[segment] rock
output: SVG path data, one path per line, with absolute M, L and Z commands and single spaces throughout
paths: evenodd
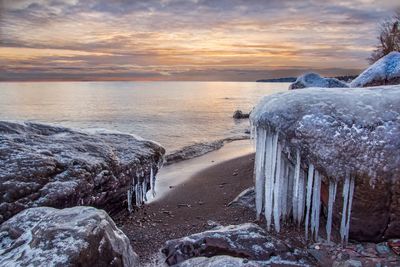
M 334 210 L 334 225 L 337 229 L 340 224 L 343 198 L 341 190 L 344 179 L 348 173 L 355 178 L 355 189 L 353 198 L 350 225 L 350 239 L 375 242 L 392 238 L 398 238 L 400 234 L 400 97 L 400 85 L 370 88 L 345 88 L 340 90 L 316 88 L 290 91 L 265 97 L 256 107 L 251 115 L 252 124 L 262 129 L 270 129 L 279 134 L 279 138 L 285 160 L 292 164 L 295 159 L 297 148 L 300 153 L 302 171 L 306 171 L 311 162 L 322 176 L 324 181 L 339 181 Z M 327 203 L 327 182 L 322 191 L 322 199 L 325 207 Z
M 350 83 L 351 87 L 365 87 L 385 85 L 395 85 L 400 84 L 400 52 L 392 52 L 385 56 L 376 62 L 368 68 L 355 79 Z
M 151 168 L 155 176 L 161 163 L 165 149 L 153 142 L 144 140 L 133 135 L 102 130 L 81 131 L 49 125 L 33 123 L 24 123 L 0 121 L 0 213 L 3 217 L 0 222 L 29 207 L 46 206 L 61 208 L 82 205 L 94 206 L 112 212 L 128 206 L 122 202 L 126 200 L 127 192 L 131 187 L 132 183 L 141 184 L 146 191 L 150 188 Z
M 255 211 L 255 194 L 254 187 L 249 187 L 251 188 L 246 189 L 239 194 L 235 199 L 228 204 L 228 206 L 235 206 L 237 205 L 249 208 L 250 209 Z
M 123 266 L 127 267 L 138 266 L 138 257 L 133 251 L 128 238 L 118 229 L 106 212 L 90 207 L 80 207 L 58 209 L 47 207 L 42 207 L 26 209 L 5 222 L 0 227 L 0 266 Z
M 233 115 L 233 118 L 236 119 L 245 119 L 249 118 L 250 114 L 248 113 L 244 113 L 240 110 L 236 110 Z
M 275 256 L 279 257 L 283 260 L 288 259 L 292 259 L 299 260 L 296 255 L 290 253 L 289 248 L 281 241 L 273 237 L 267 235 L 265 231 L 257 225 L 252 223 L 248 223 L 240 225 L 232 225 L 211 230 L 191 235 L 183 238 L 167 241 L 165 246 L 161 251 L 166 257 L 166 264 L 171 265 L 180 263 L 188 259 L 196 257 L 211 257 L 221 255 L 231 256 L 239 258 L 244 258 L 250 260 L 261 260 L 265 261 L 270 259 Z M 218 265 L 209 265 L 213 267 Z
M 312 87 L 327 88 L 345 88 L 349 87 L 347 83 L 344 82 L 334 78 L 324 78 L 319 75 L 320 74 L 314 73 L 307 73 L 303 75 L 298 77 L 296 81 L 289 86 L 289 90 L 300 89 Z
M 178 267 L 220 267 L 224 266 L 228 267 L 259 267 L 282 266 L 309 266 L 309 265 L 300 261 L 288 260 L 282 260 L 278 257 L 273 257 L 269 260 L 261 261 L 248 260 L 248 259 L 229 256 L 215 256 L 210 258 L 206 257 L 198 257 L 189 259 L 178 264 L 173 266 Z

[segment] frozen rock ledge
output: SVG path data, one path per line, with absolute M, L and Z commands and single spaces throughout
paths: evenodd
M 155 176 L 162 163 L 162 159 L 165 152 L 164 148 L 153 142 L 144 140 L 133 135 L 102 130 L 82 131 L 42 124 L 0 121 L 0 223 L 27 208 L 41 206 L 47 206 L 61 208 L 83 205 L 92 206 L 104 209 L 111 213 L 127 207 L 132 210 L 133 205 L 140 206 L 145 200 L 147 190 L 154 190 Z
M 327 218 L 326 231 L 329 241 L 333 227 L 340 228 L 341 239 L 345 242 L 350 238 L 366 241 L 375 241 L 400 236 L 400 208 L 398 204 L 400 188 L 400 86 L 387 86 L 389 87 L 329 89 L 312 88 L 287 92 L 265 97 L 252 112 L 251 121 L 256 141 L 256 179 L 255 184 L 257 217 L 263 214 L 269 227 L 273 224 L 276 231 L 280 231 L 281 221 L 291 217 L 298 224 L 304 223 L 306 236 L 317 237 L 319 233 L 321 202 L 327 207 Z
M 90 207 L 81 207 L 67 208 L 62 210 L 46 207 L 39 207 L 24 210 L 0 226 L 0 266 L 118 266 L 131 267 L 138 266 L 138 257 L 133 251 L 128 238 L 118 229 L 106 212 Z

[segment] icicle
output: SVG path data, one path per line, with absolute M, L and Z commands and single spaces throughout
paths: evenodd
M 265 175 L 265 209 L 264 213 L 267 223 L 267 228 L 269 231 L 272 219 L 273 196 L 274 182 L 274 178 L 276 166 L 276 161 L 277 147 L 278 137 L 277 133 L 272 135 L 268 135 L 268 142 L 267 146 L 269 146 L 270 150 L 269 154 L 267 148 L 267 154 L 268 156 L 266 160 Z
M 347 230 L 346 227 L 346 220 L 348 201 L 349 192 L 350 182 L 350 177 L 347 173 L 346 175 L 345 180 L 343 187 L 343 201 L 342 214 L 340 231 L 342 243 L 344 242 Z
M 276 163 L 275 179 L 274 184 L 274 193 L 273 197 L 274 207 L 273 209 L 274 219 L 275 232 L 280 232 L 280 212 L 281 206 L 280 208 L 281 200 L 281 185 L 282 181 L 281 174 L 281 151 L 282 151 L 280 143 L 277 143 L 277 149 L 276 156 L 277 154 Z
M 349 200 L 347 214 L 346 232 L 346 239 L 345 241 L 347 244 L 349 236 L 350 223 L 351 215 L 352 203 L 354 192 L 355 182 L 355 178 L 353 177 L 351 177 L 350 183 L 349 196 Z
M 147 200 L 146 191 L 147 193 L 147 182 L 144 181 L 142 184 L 142 203 L 146 202 Z
M 298 199 L 297 206 L 298 204 L 297 210 L 297 214 L 298 224 L 300 227 L 300 223 L 301 223 L 304 216 L 304 203 L 305 197 L 304 199 L 305 193 L 304 176 L 305 176 L 303 172 L 301 172 L 301 174 L 299 178 L 298 197 Z
M 355 181 L 354 177 L 350 177 L 350 175 L 346 173 L 345 183 L 344 181 L 343 190 L 343 204 L 342 215 L 340 232 L 342 241 L 342 243 L 347 244 L 349 236 L 349 232 L 351 215 L 352 202 L 354 191 Z
M 259 220 L 263 207 L 263 202 L 265 193 L 265 174 L 264 170 L 265 166 L 265 161 L 266 153 L 270 153 L 265 149 L 270 150 L 267 147 L 267 141 L 268 131 L 264 130 L 263 128 L 259 128 L 257 131 L 256 144 L 257 142 L 256 161 L 255 165 L 256 179 L 255 183 L 256 203 L 256 212 L 257 220 Z
M 287 160 L 283 159 L 282 160 L 282 164 L 281 162 L 282 168 L 281 174 L 282 178 L 282 187 L 281 194 L 282 192 L 281 203 L 281 217 L 282 219 L 286 219 L 287 215 L 287 207 L 288 187 L 288 165 Z
M 155 183 L 156 179 L 154 175 L 153 168 L 151 168 L 150 173 L 150 181 L 151 193 L 153 197 L 153 199 L 156 195 L 155 187 Z
M 300 158 L 300 151 L 298 148 L 296 151 L 296 162 L 294 174 L 293 196 L 292 202 L 293 212 L 293 217 L 295 222 L 298 222 L 298 211 L 299 191 L 300 163 L 301 159 Z
M 319 173 L 316 169 L 315 172 L 314 176 L 313 197 L 312 209 L 311 224 L 311 231 L 313 234 L 316 241 L 318 238 L 319 225 L 320 207 L 320 196 L 321 178 Z
M 130 212 L 132 212 L 132 190 L 130 189 L 127 190 L 127 194 L 128 210 Z
M 308 238 L 308 230 L 309 220 L 311 205 L 311 200 L 313 183 L 314 173 L 314 165 L 312 164 L 310 164 L 308 170 L 307 192 L 306 201 L 306 208 L 305 227 L 305 231 L 306 241 Z
M 329 183 L 329 193 L 328 208 L 328 212 L 326 228 L 327 238 L 328 243 L 330 243 L 331 239 L 332 220 L 333 209 L 333 205 L 336 197 L 336 194 L 337 182 L 331 181 Z

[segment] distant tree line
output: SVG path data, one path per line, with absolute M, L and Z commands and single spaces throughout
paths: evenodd
M 368 59 L 371 64 L 375 63 L 378 60 L 391 52 L 396 51 L 400 52 L 400 8 L 393 16 L 383 21 L 380 25 L 380 33 L 378 37 L 379 42 L 376 48 Z

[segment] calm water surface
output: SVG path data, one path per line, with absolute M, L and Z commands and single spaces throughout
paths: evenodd
M 163 145 L 170 151 L 198 142 L 205 142 L 242 134 L 249 125 L 247 120 L 235 121 L 232 117 L 233 112 L 238 108 L 248 113 L 262 96 L 287 90 L 288 83 L 223 82 L 39 82 L 31 83 L 0 83 L 0 120 L 20 120 L 51 123 L 77 128 L 102 128 L 137 134 L 147 139 L 155 140 Z

